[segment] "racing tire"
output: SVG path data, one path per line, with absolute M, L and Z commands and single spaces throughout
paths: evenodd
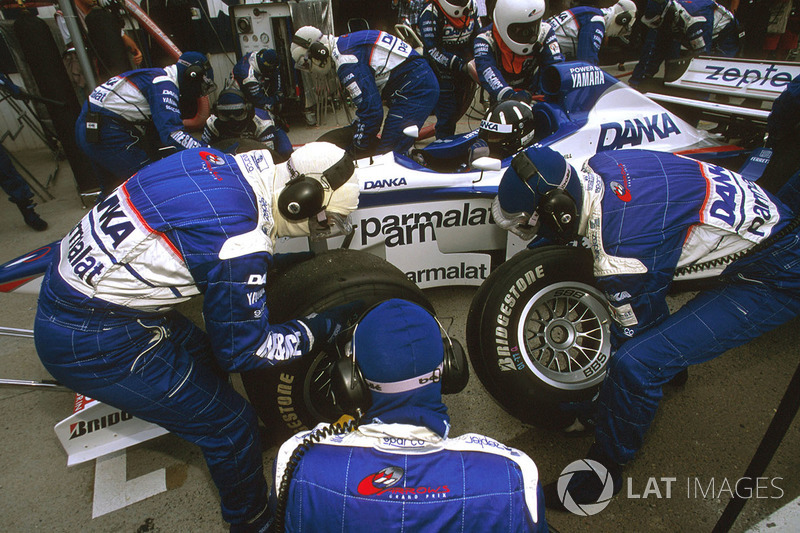
M 398 269 L 383 259 L 366 252 L 338 249 L 319 254 L 282 272 L 278 272 L 267 284 L 267 302 L 271 322 L 278 323 L 353 301 L 362 300 L 367 307 L 391 298 L 401 298 L 417 303 L 434 313 L 433 307 L 423 292 Z M 332 401 L 329 376 L 330 369 L 339 356 L 335 347 L 317 349 L 293 362 L 268 369 L 245 372 L 241 376 L 245 390 L 259 417 L 266 427 L 267 445 L 278 444 L 299 431 L 313 428 L 318 422 L 335 422 L 343 413 Z
M 545 246 L 521 252 L 501 265 L 487 278 L 473 297 L 466 323 L 468 353 L 476 375 L 493 398 L 509 413 L 522 421 L 539 427 L 560 428 L 574 421 L 576 415 L 563 409 L 565 403 L 586 401 L 595 394 L 604 377 L 610 352 L 610 314 L 605 296 L 593 286 L 592 253 L 587 249 L 562 246 Z

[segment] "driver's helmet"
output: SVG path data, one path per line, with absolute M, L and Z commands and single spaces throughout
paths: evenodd
M 545 0 L 497 0 L 493 13 L 493 24 L 504 44 L 514 53 L 520 55 L 528 55 L 533 53 L 536 47 L 534 45 L 539 41 L 542 21 L 546 9 Z
M 532 107 L 524 102 L 513 100 L 507 100 L 497 104 L 480 123 L 479 138 L 485 140 L 489 146 L 490 153 L 493 157 L 506 158 L 522 150 L 532 142 L 534 135 L 534 117 Z
M 467 16 L 475 12 L 474 0 L 436 0 L 436 4 L 450 17 L 456 19 Z
M 230 87 L 223 90 L 220 94 L 214 107 L 214 113 L 218 119 L 224 122 L 243 126 L 253 119 L 255 112 L 254 106 L 246 100 L 244 94 L 238 89 L 234 87 Z

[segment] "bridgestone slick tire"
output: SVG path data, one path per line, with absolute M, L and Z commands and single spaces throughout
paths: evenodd
M 383 259 L 365 252 L 338 249 L 318 254 L 313 258 L 268 278 L 267 301 L 271 322 L 278 323 L 324 310 L 350 301 L 361 300 L 368 306 L 392 298 L 400 298 L 416 302 L 432 312 L 433 308 L 424 293 L 398 269 Z M 271 439 L 268 444 L 278 444 L 296 432 L 313 428 L 318 422 L 333 422 L 343 414 L 331 401 L 328 373 L 331 364 L 339 357 L 335 349 L 314 351 L 293 362 L 265 370 L 250 371 L 241 375 L 248 396 Z
M 466 326 L 468 351 L 476 375 L 493 398 L 507 411 L 524 422 L 543 427 L 563 427 L 574 420 L 576 415 L 564 412 L 562 403 L 589 400 L 597 390 L 605 374 L 610 351 L 610 317 L 606 299 L 593 285 L 591 252 L 585 249 L 560 246 L 546 246 L 519 253 L 496 269 L 481 286 L 472 301 Z

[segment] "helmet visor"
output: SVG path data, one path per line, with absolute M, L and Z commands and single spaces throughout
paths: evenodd
M 310 72 L 311 68 L 311 61 L 308 54 L 304 54 L 304 55 L 298 58 L 295 62 L 295 68 L 302 71 Z
M 222 105 L 217 105 L 217 114 L 218 118 L 224 121 L 242 122 L 246 120 L 248 116 L 246 106 L 240 104 Z
M 510 39 L 517 43 L 524 44 L 531 44 L 536 42 L 539 35 L 541 24 L 541 19 L 523 23 L 513 23 L 508 26 L 507 32 Z

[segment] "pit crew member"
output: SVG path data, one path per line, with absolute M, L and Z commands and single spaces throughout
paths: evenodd
M 461 374 L 466 371 L 466 360 L 459 369 L 452 365 L 451 339 L 442 337 L 437 320 L 421 306 L 394 298 L 374 307 L 356 324 L 341 374 L 334 373 L 334 382 L 366 410 L 362 424 L 349 433 L 319 425 L 315 430 L 298 434 L 283 444 L 276 458 L 275 486 L 281 485 L 281 498 L 271 498 L 278 524 L 285 520 L 283 531 L 371 531 L 386 530 L 451 532 L 469 531 L 548 531 L 536 464 L 522 452 L 484 436 L 470 433 L 454 438 L 449 437 L 449 416 L 441 398 L 442 391 L 454 385 L 453 393 L 467 384 Z M 300 460 L 294 450 L 298 448 L 305 451 Z
M 680 58 L 683 47 L 691 55 L 702 54 L 729 57 L 734 57 L 739 51 L 739 25 L 733 14 L 713 0 L 669 0 L 663 1 L 649 0 L 641 21 L 649 28 L 640 53 L 640 58 L 629 81 L 631 86 L 638 86 L 642 81 L 654 77 L 663 61 Z
M 222 515 L 234 531 L 256 531 L 269 520 L 267 484 L 263 474 L 260 438 L 255 410 L 228 382 L 226 373 L 269 367 L 294 360 L 331 339 L 351 312 L 347 305 L 280 324 L 270 323 L 265 294 L 268 273 L 294 257 L 274 254 L 273 245 L 277 237 L 334 234 L 358 203 L 358 186 L 352 160 L 340 149 L 326 143 L 309 143 L 284 164 L 274 165 L 267 149 L 230 155 L 211 149 L 188 149 L 146 167 L 96 205 L 61 242 L 60 254 L 49 267 L 42 284 L 34 330 L 37 353 L 48 371 L 67 387 L 163 427 L 200 447 L 221 498 Z M 206 333 L 174 309 L 175 305 L 203 293 L 203 314 Z
M 613 37 L 624 36 L 630 33 L 635 19 L 637 10 L 636 5 L 632 0 L 621 0 L 609 8 L 602 9 L 589 6 L 577 6 L 548 19 L 546 22 L 552 27 L 558 41 L 560 50 L 566 61 L 580 60 L 595 65 L 599 64 L 598 54 L 606 37 Z
M 275 125 L 273 118 L 269 111 L 256 107 L 251 103 L 247 101 L 243 93 L 234 87 L 230 87 L 221 92 L 207 121 L 201 138 L 204 143 L 228 151 L 228 147 L 222 146 L 217 143 L 245 139 L 250 139 L 263 143 L 265 147 L 274 150 L 273 157 L 276 163 L 286 161 L 294 149 L 286 133 Z
M 340 36 L 324 35 L 316 27 L 304 26 L 297 30 L 290 48 L 296 68 L 323 75 L 333 70 L 356 105 L 356 118 L 353 124 L 354 136 L 347 150 L 358 158 L 395 150 L 405 152 L 413 145 L 414 139 L 403 134 L 403 129 L 414 125 L 421 127 L 432 112 L 438 99 L 439 87 L 434 73 L 423 56 L 414 51 L 410 45 L 388 33 L 376 30 L 362 30 Z M 384 101 L 388 108 L 385 123 L 383 117 Z M 382 122 L 383 129 L 378 139 Z
M 255 107 L 265 109 L 273 113 L 279 113 L 281 109 L 282 99 L 283 98 L 278 55 L 274 49 L 264 48 L 256 52 L 247 53 L 237 62 L 232 71 L 231 76 L 237 86 L 245 95 L 248 100 L 253 103 Z
M 184 129 L 180 110 L 182 102 L 192 102 L 214 90 L 213 71 L 207 58 L 199 52 L 184 52 L 175 64 L 162 68 L 149 68 L 133 70 L 112 77 L 94 89 L 83 106 L 75 125 L 76 143 L 89 157 L 98 174 L 102 191 L 105 195 L 146 165 L 160 158 L 158 148 L 165 147 L 180 150 L 204 146 Z M 152 126 L 157 135 L 151 135 L 148 130 Z
M 418 25 L 425 56 L 437 76 L 440 91 L 438 101 L 434 110 L 437 119 L 435 130 L 437 139 L 452 136 L 455 132 L 459 108 L 473 86 L 469 71 L 473 53 L 473 43 L 479 29 L 473 0 L 434 0 L 427 4 L 420 16 Z
M 662 386 L 688 366 L 708 361 L 773 329 L 800 314 L 800 231 L 794 215 L 780 200 L 748 180 L 724 168 L 668 153 L 640 150 L 605 151 L 590 158 L 580 171 L 569 165 L 559 153 L 536 144 L 515 157 L 501 181 L 493 209 L 494 218 L 503 227 L 526 238 L 538 233 L 562 243 L 584 235 L 592 245 L 595 280 L 608 299 L 615 319 L 611 326 L 613 355 L 596 404 L 594 442 L 587 457 L 603 464 L 613 477 L 615 494 L 622 487 L 621 468 L 634 458 L 655 415 L 662 393 Z M 699 273 L 718 277 L 721 283 L 701 292 L 672 315 L 664 298 L 673 280 Z M 603 487 L 597 475 L 587 473 L 574 475 L 566 489 L 577 504 L 597 501 Z M 554 483 L 545 487 L 546 504 L 560 509 L 564 496 Z
M 493 11 L 493 22 L 481 30 L 474 42 L 474 55 L 479 81 L 482 87 L 489 93 L 491 104 L 510 98 L 531 103 L 533 93 L 539 93 L 539 72 L 548 65 L 564 61 L 556 36 L 549 24 L 543 23 L 542 19 L 546 9 L 545 0 L 498 0 Z

